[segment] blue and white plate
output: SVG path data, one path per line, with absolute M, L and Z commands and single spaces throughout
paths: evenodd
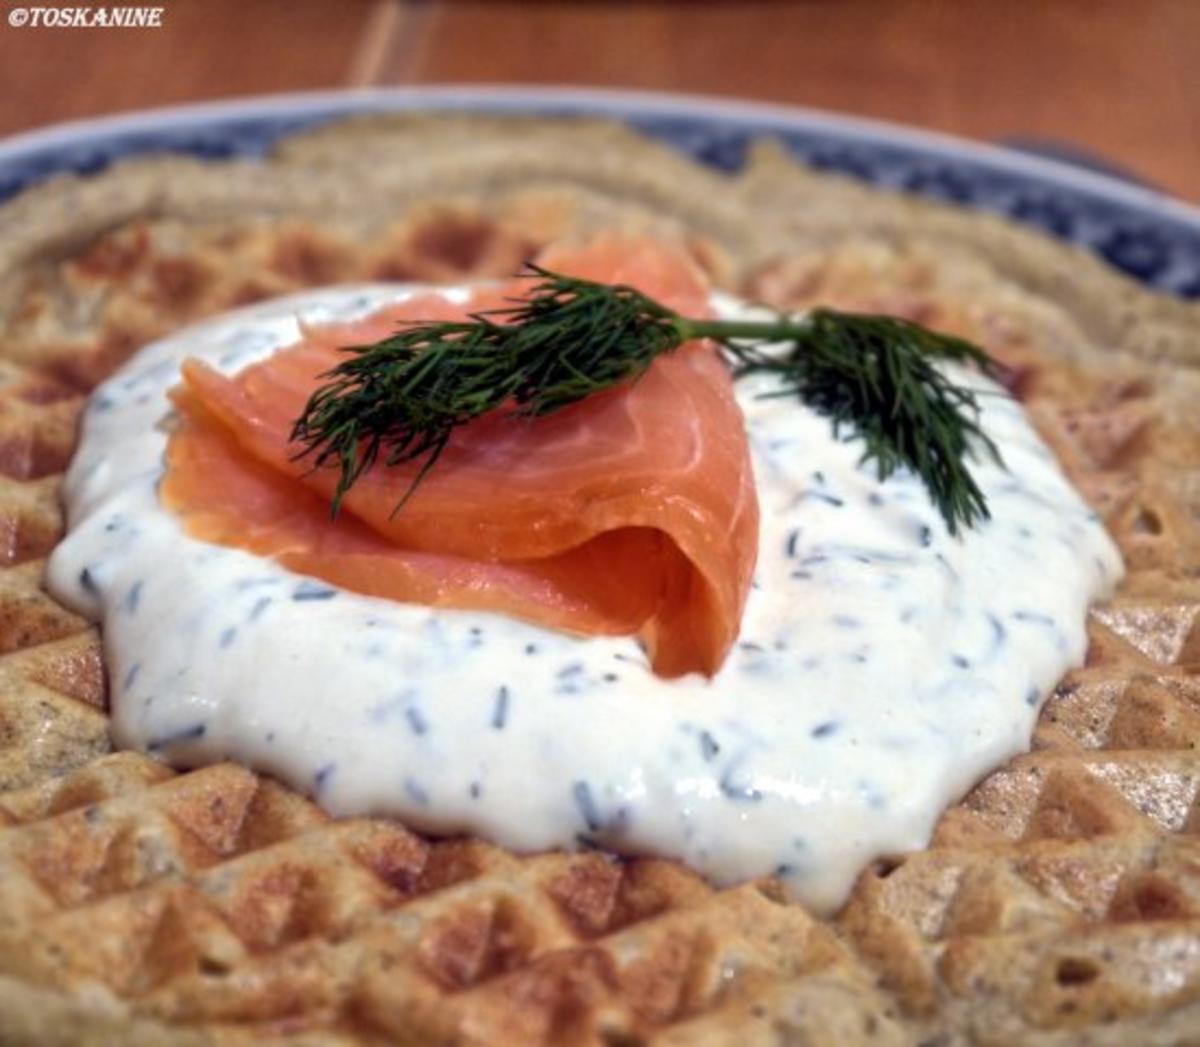
M 118 158 L 140 153 L 170 151 L 208 158 L 261 155 L 279 137 L 345 115 L 369 111 L 452 109 L 498 113 L 581 114 L 614 116 L 704 162 L 724 170 L 737 170 L 752 139 L 766 134 L 779 138 L 801 159 L 816 168 L 844 173 L 871 183 L 999 212 L 1094 251 L 1113 265 L 1153 288 L 1200 299 L 1200 211 L 1159 192 L 1066 164 L 915 129 L 801 109 L 699 97 L 584 89 L 463 86 L 294 94 L 148 111 L 56 126 L 0 141 L 0 201 L 54 173 L 99 171 Z

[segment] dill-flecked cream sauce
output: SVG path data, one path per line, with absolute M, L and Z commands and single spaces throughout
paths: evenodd
M 1084 659 L 1086 605 L 1109 592 L 1123 571 L 1117 549 L 1011 399 L 983 394 L 983 425 L 1002 451 L 1008 471 L 982 458 L 973 465 L 993 518 L 959 538 L 950 536 L 918 478 L 908 474 L 879 483 L 856 442 L 834 440 L 829 422 L 791 398 L 761 398 L 772 378 L 739 381 L 763 512 L 758 565 L 737 644 L 716 678 L 659 679 L 633 638 L 575 638 L 493 614 L 428 609 L 342 591 L 253 555 L 191 539 L 157 499 L 171 388 L 184 358 L 196 355 L 229 374 L 299 338 L 298 324 L 352 319 L 408 292 L 375 286 L 316 292 L 235 312 L 150 346 L 95 392 L 65 486 L 70 531 L 48 563 L 48 585 L 67 604 L 103 623 L 116 741 L 185 765 L 233 758 L 310 792 L 333 814 L 381 813 L 433 832 L 471 832 L 520 850 L 592 845 L 679 858 L 720 884 L 776 872 L 805 903 L 825 912 L 842 902 L 860 868 L 875 856 L 923 847 L 940 812 L 986 772 L 1026 748 L 1039 707 L 1062 673 Z

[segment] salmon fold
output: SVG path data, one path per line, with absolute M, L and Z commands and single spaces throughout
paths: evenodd
M 171 394 L 180 416 L 169 442 L 160 497 L 194 537 L 270 557 L 291 570 L 367 595 L 438 607 L 493 612 L 575 634 L 639 636 L 657 675 L 715 674 L 737 637 L 757 555 L 759 513 L 745 425 L 728 369 L 715 346 L 697 341 L 660 356 L 639 380 L 601 392 L 553 414 L 530 419 L 499 409 L 459 429 L 399 513 L 394 511 L 422 463 L 372 467 L 345 495 L 338 518 L 330 516 L 338 469 L 313 467 L 290 439 L 294 424 L 325 374 L 343 359 L 343 347 L 378 342 L 409 322 L 462 319 L 529 293 L 529 280 L 478 291 L 463 303 L 432 293 L 408 298 L 355 323 L 305 329 L 303 340 L 229 377 L 195 359 L 184 362 L 182 383 Z M 580 249 L 551 249 L 538 264 L 570 275 L 633 286 L 687 316 L 711 316 L 706 280 L 686 255 L 655 242 L 607 237 Z

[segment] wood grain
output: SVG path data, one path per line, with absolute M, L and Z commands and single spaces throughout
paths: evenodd
M 0 135 L 52 122 L 116 111 L 231 96 L 342 85 L 372 5 L 360 0 L 256 0 L 229 4 L 221 0 L 153 0 L 164 8 L 162 28 L 124 29 L 26 27 L 19 30 L 3 23 L 5 9 L 17 5 L 7 1 L 0 9 Z M 63 5 L 81 4 L 79 0 L 61 0 Z M 137 7 L 153 5 L 136 0 Z
M 721 0 L 717 2 L 532 0 L 154 0 L 166 7 L 161 30 L 16 29 L 0 24 L 0 133 L 100 112 L 232 95 L 350 85 L 455 82 L 577 83 L 706 93 L 791 103 L 905 122 L 990 141 L 1015 136 L 1058 140 L 1095 151 L 1178 195 L 1200 201 L 1200 8 L 1199 0 Z
M 389 82 L 459 81 L 600 84 L 700 92 L 785 102 L 893 120 L 989 140 L 1015 136 L 1057 139 L 1100 152 L 1175 193 L 1200 199 L 1200 2 L 1193 0 L 998 2 L 991 0 L 852 0 L 844 2 L 582 3 L 473 2 L 442 4 L 417 57 L 382 70 Z

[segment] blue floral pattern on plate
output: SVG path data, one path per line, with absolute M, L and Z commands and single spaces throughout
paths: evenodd
M 797 111 L 694 102 L 643 95 L 623 101 L 620 94 L 524 90 L 511 92 L 480 88 L 475 93 L 459 91 L 449 105 L 487 111 L 615 116 L 695 158 L 724 171 L 738 170 L 753 139 L 767 134 L 779 138 L 794 155 L 816 169 L 843 173 L 868 183 L 1000 213 L 1098 253 L 1111 264 L 1153 288 L 1200 299 L 1200 217 L 1186 220 L 1153 203 L 1153 193 L 1138 199 L 1106 187 L 1102 178 L 1082 187 L 1054 174 L 1054 164 L 1037 169 L 1016 169 L 995 152 L 952 149 L 918 133 L 880 126 L 874 135 L 865 125 Z M 178 112 L 153 113 L 113 126 L 82 124 L 75 133 L 0 151 L 0 201 L 30 185 L 60 172 L 93 173 L 126 156 L 166 150 L 210 160 L 260 155 L 284 135 L 364 109 L 431 108 L 448 104 L 433 91 L 425 98 L 420 91 L 363 98 L 328 96 L 281 106 L 278 100 L 211 108 L 179 120 Z

